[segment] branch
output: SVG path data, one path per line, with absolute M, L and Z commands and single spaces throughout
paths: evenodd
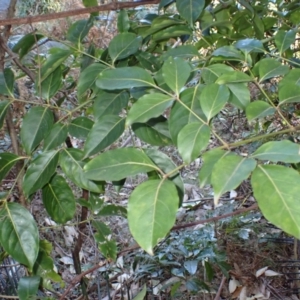
M 103 11 L 109 11 L 136 7 L 141 5 L 154 4 L 158 4 L 160 0 L 141 0 L 143 1 L 131 2 L 114 2 L 107 4 L 99 6 L 95 6 L 86 8 L 82 8 L 73 10 L 60 12 L 34 16 L 30 16 L 19 18 L 11 18 L 0 20 L 0 26 L 8 25 L 12 25 L 31 24 L 37 22 L 41 22 L 74 16 L 83 14 L 92 13 Z

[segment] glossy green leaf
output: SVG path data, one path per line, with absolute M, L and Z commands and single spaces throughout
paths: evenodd
M 223 74 L 216 80 L 216 83 L 222 85 L 220 84 L 225 84 L 229 83 L 233 84 L 240 83 L 249 82 L 253 80 L 250 76 L 242 72 L 238 71 L 233 71 L 235 72 L 231 72 Z
M 205 4 L 205 0 L 176 0 L 176 6 L 179 13 L 181 17 L 188 21 L 192 25 L 197 19 L 200 15 L 204 8 Z
M 134 103 L 129 112 L 126 121 L 126 125 L 129 126 L 134 123 L 145 123 L 150 119 L 158 116 L 164 113 L 164 111 L 172 105 L 174 99 L 168 95 L 161 94 L 157 93 L 147 94 L 142 97 L 136 102 Z
M 101 91 L 103 92 L 98 93 L 97 97 L 94 101 L 93 112 L 95 118 L 98 118 L 105 115 L 118 115 L 123 108 L 127 107 L 129 99 L 129 95 L 128 92 L 124 91 L 119 92 L 115 93 L 111 92 L 107 92 Z
M 110 204 L 103 206 L 100 211 L 96 212 L 94 210 L 94 213 L 98 216 L 121 216 L 125 218 L 127 217 L 127 209 L 122 206 L 121 206 Z
M 83 156 L 83 152 L 78 149 L 66 149 L 61 151 L 59 160 L 61 168 L 67 177 L 78 186 L 82 188 L 92 192 L 99 193 L 103 192 L 103 185 L 99 182 L 94 182 L 88 179 L 86 175 L 83 171 L 83 167 L 85 163 L 82 160 Z
M 300 208 L 298 199 L 300 191 L 300 176 L 297 171 L 283 166 L 273 165 L 259 165 L 254 171 L 251 180 L 254 196 L 265 218 L 276 226 L 280 228 L 287 233 L 292 235 L 298 239 L 300 238 L 300 219 L 299 221 Z
M 199 102 L 200 97 L 203 87 L 199 86 L 194 87 L 196 88 L 190 88 L 183 91 L 180 96 L 180 100 L 185 104 L 183 105 L 176 101 L 171 110 L 169 121 L 169 128 L 172 139 L 175 144 L 177 143 L 178 134 L 183 127 L 187 124 L 193 122 L 201 122 L 201 119 L 204 123 L 206 121 L 206 117 L 203 112 L 200 106 L 200 100 Z
M 145 284 L 142 289 L 133 299 L 134 300 L 144 300 L 145 297 L 147 292 L 147 288 Z
M 250 97 L 251 97 L 249 89 L 247 85 L 248 84 L 241 83 L 237 83 L 235 84 L 226 84 L 226 85 L 230 91 L 230 95 L 229 102 L 231 103 L 238 108 L 244 111 L 249 104 L 250 102 Z
M 295 103 L 300 102 L 300 86 L 296 85 L 293 83 L 288 83 L 284 85 L 282 85 L 280 86 L 278 94 L 280 105 L 288 103 Z
M 191 34 L 192 36 L 192 31 L 190 27 L 186 25 L 175 25 L 161 30 L 152 35 L 153 42 L 158 43 L 166 41 L 173 38 L 176 39 L 184 35 L 190 36 Z
M 151 76 L 148 72 L 141 68 L 137 67 L 124 67 L 120 68 L 111 70 L 106 70 L 100 73 L 96 82 L 96 85 L 100 88 L 106 90 L 125 89 L 129 89 L 135 87 L 154 86 L 154 82 Z
M 44 141 L 44 151 L 54 149 L 64 143 L 67 137 L 68 131 L 68 126 L 65 124 L 60 123 L 56 123 L 49 132 Z
M 288 140 L 284 140 L 282 141 L 274 141 L 268 142 L 259 147 L 251 156 L 253 158 L 261 160 L 266 160 L 274 162 L 278 162 L 279 161 L 287 163 L 296 163 L 300 162 L 300 147 L 299 145 Z
M 98 221 L 93 221 L 92 223 L 93 227 L 98 231 L 94 234 L 94 237 L 98 244 L 100 251 L 105 258 L 109 259 L 116 260 L 117 256 L 117 248 L 116 243 L 115 241 L 110 239 L 111 232 L 109 228 L 105 223 Z
M 72 54 L 72 50 L 61 49 L 57 49 L 57 51 L 49 56 L 42 66 L 40 72 L 40 77 L 37 78 L 37 86 L 38 86 L 52 73 L 59 67 L 61 67 L 62 63 Z
M 221 157 L 218 161 L 214 166 L 211 177 L 211 181 L 214 191 L 214 202 L 217 206 L 220 197 L 224 193 L 234 189 L 240 185 L 243 180 L 247 179 L 256 166 L 256 162 L 254 159 L 244 158 L 237 155 L 229 155 Z
M 0 72 L 0 94 L 5 95 L 12 97 L 14 97 L 14 88 L 15 78 L 14 73 L 11 68 L 5 68 L 3 72 L 4 73 Z
M 234 72 L 233 68 L 224 64 L 213 64 L 202 69 L 201 77 L 206 84 L 215 83 L 218 78 L 223 74 L 227 74 L 230 72 Z
M 118 31 L 122 33 L 124 32 L 128 32 L 128 31 L 130 27 L 130 22 L 129 18 L 128 13 L 126 10 L 122 9 L 119 12 L 118 16 L 117 25 Z
M 53 114 L 48 108 L 40 106 L 32 107 L 24 117 L 23 122 L 21 129 L 20 136 L 23 146 L 27 154 L 30 154 L 40 143 L 45 137 L 49 131 L 52 127 L 54 121 Z
M 254 67 L 254 72 L 259 74 L 259 82 L 275 77 L 284 75 L 289 71 L 289 67 L 287 65 L 283 65 L 278 61 L 272 58 L 267 58 L 260 60 Z
M 90 179 L 99 181 L 102 180 L 108 181 L 109 180 L 120 180 L 129 176 L 133 176 L 141 173 L 145 173 L 157 169 L 157 168 L 144 152 L 134 148 L 122 148 L 120 149 L 110 150 L 94 158 L 84 166 L 85 176 Z
M 136 136 L 143 141 L 151 145 L 158 146 L 163 146 L 172 144 L 172 141 L 170 135 L 169 129 L 168 120 L 162 116 L 159 116 L 161 117 L 151 119 L 145 123 L 134 123 L 131 127 Z
M 54 269 L 55 269 L 54 265 L 53 260 L 51 257 L 52 248 L 52 244 L 49 242 L 45 240 L 40 240 L 39 245 L 39 251 L 38 256 L 33 267 L 33 274 L 38 275 L 42 277 L 42 286 L 47 288 L 46 283 L 50 280 L 59 283 L 61 287 L 64 287 L 64 283 L 61 278 L 59 274 L 56 273 Z
M 95 87 L 95 83 L 98 75 L 107 68 L 107 66 L 103 64 L 99 63 L 94 63 L 89 66 L 82 71 L 80 75 L 78 80 L 77 91 L 77 95 L 79 100 L 80 100 L 87 90 L 92 89 Z
M 28 54 L 31 49 L 38 41 L 44 37 L 44 35 L 40 34 L 33 33 L 29 33 L 24 36 L 17 42 L 12 49 L 12 51 L 19 54 L 19 58 L 21 61 L 23 57 L 27 54 Z
M 262 118 L 266 116 L 271 115 L 275 113 L 276 109 L 266 102 L 257 100 L 255 101 L 250 103 L 246 108 L 246 116 L 249 122 L 257 118 Z
M 142 51 L 138 51 L 135 55 L 136 58 L 139 62 L 139 66 L 145 69 L 145 70 L 149 70 L 150 72 L 154 72 L 158 71 L 161 67 L 161 64 L 158 59 L 159 59 L 158 57 L 151 53 Z
M 228 155 L 234 155 L 230 152 L 229 152 L 219 149 L 215 149 L 211 150 L 203 154 L 202 158 L 203 160 L 203 164 L 200 169 L 199 174 L 200 187 L 203 188 L 206 184 L 211 184 L 211 176 L 213 168 L 218 161 L 223 157 L 227 156 Z
M 11 103 L 9 102 L 11 101 L 5 100 L 0 100 L 0 130 L 3 126 L 3 124 L 5 119 L 6 113 L 9 108 Z
M 17 261 L 27 266 L 32 269 L 37 257 L 39 249 L 39 235 L 37 225 L 31 213 L 25 208 L 21 205 L 13 202 L 9 203 L 5 202 L 2 206 L 0 210 L 1 227 L 0 234 L 0 241 L 2 248 Z
M 229 99 L 230 95 L 228 88 L 224 85 L 213 84 L 209 84 L 204 87 L 202 92 L 200 96 L 200 101 L 201 107 L 208 120 L 209 120 L 221 111 L 224 106 Z
M 208 146 L 210 137 L 210 129 L 208 125 L 202 124 L 198 122 L 193 122 L 195 123 L 190 123 L 183 127 L 180 133 L 179 131 L 177 145 L 178 143 L 178 150 L 185 163 L 190 163 L 194 160 L 199 156 L 201 151 L 205 149 Z
M 212 56 L 220 56 L 226 58 L 227 60 L 231 60 L 244 61 L 245 59 L 244 55 L 238 50 L 233 46 L 223 46 L 213 51 Z
M 128 204 L 128 221 L 130 230 L 134 238 L 141 247 L 143 249 L 150 254 L 153 254 L 153 247 L 157 245 L 160 240 L 165 237 L 174 224 L 176 217 L 176 213 L 178 208 L 179 200 L 175 185 L 170 180 L 149 180 L 137 186 L 130 196 Z
M 67 32 L 66 37 L 67 40 L 75 44 L 82 42 L 82 41 L 86 36 L 94 24 L 93 23 L 93 19 L 91 18 L 89 19 L 84 19 L 76 21 L 70 26 Z
M 63 84 L 62 75 L 62 68 L 57 68 L 43 81 L 42 82 L 39 87 L 39 92 L 41 96 L 42 97 L 48 101 L 53 97 L 62 85 Z
M 0 182 L 4 179 L 7 174 L 16 163 L 17 161 L 21 159 L 20 157 L 12 153 L 7 153 L 3 152 L 5 153 L 0 153 Z
M 87 137 L 86 142 L 84 146 L 84 158 L 95 154 L 101 151 L 112 144 L 114 142 L 121 136 L 124 131 L 125 127 L 125 119 L 122 118 L 116 115 L 105 115 L 97 119 L 95 123 L 91 129 Z
M 94 124 L 94 122 L 90 119 L 86 117 L 79 117 L 75 119 L 69 124 L 68 128 L 70 135 L 79 139 L 81 139 L 85 140 Z
M 190 76 L 192 69 L 188 62 L 187 62 L 181 58 L 177 58 L 169 57 L 164 63 L 162 70 L 165 81 L 172 91 L 176 93 L 176 95 L 179 95 L 181 89 L 183 88 L 187 81 Z
M 295 85 L 300 86 L 300 69 L 296 68 L 298 69 L 291 69 L 280 81 L 278 85 L 279 90 L 285 86 L 294 84 Z
M 123 32 L 125 33 L 120 33 L 113 38 L 109 44 L 108 51 L 110 56 L 114 63 L 117 60 L 123 59 L 131 55 L 136 53 L 139 49 L 141 45 L 142 41 L 142 37 L 141 36 L 137 36 L 133 33 L 127 32 Z
M 161 61 L 165 61 L 170 57 L 184 58 L 186 59 L 196 57 L 200 56 L 199 55 L 199 53 L 197 49 L 194 45 L 182 45 L 175 48 L 172 48 L 167 51 L 164 53 L 162 55 L 160 59 Z
M 263 43 L 259 40 L 251 38 L 247 38 L 245 39 L 239 40 L 233 45 L 238 49 L 246 52 L 259 53 L 266 51 L 264 49 Z
M 48 213 L 53 220 L 58 223 L 63 224 L 70 220 L 74 217 L 76 207 L 75 200 L 73 193 L 71 189 L 65 179 L 61 176 L 55 175 L 48 184 L 43 187 L 42 194 L 42 199 L 45 207 Z
M 40 285 L 41 277 L 39 276 L 27 276 L 20 278 L 18 285 L 18 295 L 20 300 L 27 300 L 34 299 L 38 291 L 39 285 Z
M 26 196 L 28 196 L 35 192 L 49 182 L 53 174 L 55 173 L 58 161 L 59 156 L 57 150 L 52 150 L 45 152 L 43 152 L 36 157 L 29 165 L 24 177 L 23 182 L 23 190 Z
M 280 55 L 290 47 L 295 41 L 295 39 L 297 31 L 292 29 L 287 31 L 281 30 L 278 31 L 275 36 L 275 43 L 279 51 Z
M 167 174 L 175 170 L 177 166 L 175 164 L 169 157 L 169 156 L 162 152 L 158 150 L 154 149 L 146 149 L 145 152 L 152 161 L 166 174 Z M 171 174 L 173 175 L 167 178 L 172 181 L 175 185 L 177 190 L 178 196 L 180 200 L 180 204 L 182 203 L 184 195 L 184 184 L 181 176 L 179 172 L 178 171 Z

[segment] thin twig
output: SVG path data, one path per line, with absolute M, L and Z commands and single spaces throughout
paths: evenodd
M 220 300 L 220 298 L 221 292 L 225 283 L 226 277 L 223 275 L 218 291 L 214 299 L 215 300 Z

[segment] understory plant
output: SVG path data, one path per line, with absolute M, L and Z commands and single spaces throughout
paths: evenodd
M 20 284 L 34 293 L 41 284 L 49 288 L 53 281 L 60 282 L 60 276 L 55 272 L 50 254 L 52 246 L 50 242 L 39 238 L 39 228 L 30 210 L 31 202 L 38 193 L 49 216 L 58 224 L 64 225 L 75 218 L 76 209 L 81 208 L 77 239 L 72 251 L 76 272 L 81 273 L 79 254 L 83 241 L 86 223 L 90 222 L 95 230 L 94 237 L 103 256 L 114 261 L 118 254 L 116 242 L 111 238 L 111 229 L 102 221 L 101 216 L 120 215 L 127 218 L 131 234 L 142 249 L 152 255 L 154 248 L 169 232 L 175 224 L 176 214 L 182 203 L 185 191 L 181 171 L 198 159 L 203 160 L 198 177 L 200 186 L 212 185 L 214 192 L 214 206 L 218 205 L 219 199 L 223 194 L 236 188 L 249 179 L 257 205 L 266 219 L 292 236 L 300 238 L 299 200 L 300 188 L 298 134 L 299 130 L 300 74 L 298 52 L 300 9 L 296 2 L 263 0 L 258 4 L 251 1 L 233 1 L 221 2 L 198 0 L 162 0 L 154 13 L 144 15 L 140 18 L 132 10 L 119 10 L 117 20 L 118 34 L 112 38 L 107 48 L 101 49 L 92 44 L 87 45 L 86 38 L 97 20 L 95 14 L 76 22 L 69 28 L 61 47 L 51 49 L 47 54 L 31 51 L 45 38 L 40 32 L 28 33 L 11 50 L 1 46 L 9 55 L 18 54 L 17 64 L 7 65 L 0 74 L 0 127 L 6 122 L 14 151 L 0 153 L 0 180 L 4 180 L 14 166 L 18 172 L 10 190 L 1 193 L 0 220 L 0 244 L 7 253 L 27 268 L 28 274 Z M 130 194 L 126 208 L 104 202 L 103 196 L 108 185 L 120 190 L 127 179 L 142 173 L 146 175 Z M 238 115 L 243 121 L 239 128 L 242 138 L 224 136 L 219 125 L 221 117 L 229 112 Z M 34 95 L 27 99 L 16 96 L 15 91 L 19 78 L 26 76 L 33 84 Z M 174 161 L 162 150 L 164 146 L 174 147 L 179 154 L 182 162 Z M 15 104 L 24 108 L 24 114 L 13 123 L 11 112 Z M 19 189 L 19 201 L 12 201 L 15 186 Z M 129 146 L 120 147 L 124 135 L 129 137 Z M 83 142 L 76 148 L 72 143 L 73 137 Z M 85 6 L 96 5 L 97 1 L 82 1 Z M 31 61 L 25 59 L 31 53 Z

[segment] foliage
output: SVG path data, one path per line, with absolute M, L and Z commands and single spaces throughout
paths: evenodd
M 127 217 L 132 235 L 143 249 L 152 254 L 155 247 L 169 232 L 175 222 L 177 209 L 182 203 L 184 192 L 180 171 L 199 157 L 203 157 L 203 166 L 199 172 L 200 185 L 211 184 L 214 189 L 214 203 L 218 204 L 221 195 L 237 187 L 250 177 L 254 195 L 263 214 L 269 221 L 296 238 L 300 238 L 299 206 L 297 200 L 300 193 L 300 178 L 298 164 L 300 160 L 300 146 L 289 139 L 297 140 L 299 129 L 297 104 L 300 100 L 298 45 L 299 9 L 295 2 L 261 1 L 258 6 L 245 1 L 220 3 L 202 0 L 176 1 L 177 14 L 173 13 L 172 1 L 162 0 L 158 8 L 164 13 L 147 15 L 141 20 L 134 19 L 128 10 L 119 12 L 118 26 L 119 32 L 111 41 L 107 49 L 85 48 L 85 38 L 95 22 L 94 16 L 74 23 L 67 32 L 66 49 L 53 48 L 46 57 L 36 56 L 35 92 L 40 101 L 29 100 L 30 106 L 23 119 L 20 134 L 22 154 L 0 153 L 0 176 L 1 180 L 21 160 L 24 164 L 23 190 L 29 207 L 33 194 L 42 189 L 43 202 L 48 213 L 56 222 L 64 224 L 73 218 L 76 205 L 83 206 L 93 211 L 98 199 L 102 206 L 97 207 L 98 217 L 106 209 L 106 215 L 121 214 Z M 39 259 L 51 260 L 49 253 L 41 248 L 37 225 L 29 212 L 20 203 L 9 203 L 10 196 L 8 192 L 1 200 L 1 219 L 0 244 L 13 258 L 27 266 L 32 280 L 24 277 L 19 292 L 35 291 L 38 278 L 51 279 L 48 272 L 37 272 Z M 127 215 L 121 207 L 109 208 L 99 199 L 109 181 L 121 188 L 126 179 L 141 173 L 147 174 L 149 178 L 135 188 L 129 199 Z M 226 140 L 218 130 L 218 117 L 229 108 L 246 117 L 245 128 L 252 127 L 252 134 L 241 140 Z M 14 74 L 8 67 L 0 76 L 0 91 L 3 96 L 0 105 L 0 124 L 2 126 L 10 105 L 21 100 L 13 96 Z M 117 254 L 116 243 L 110 239 L 111 230 L 99 218 L 95 218 L 93 225 L 96 231 L 95 238 L 103 255 L 114 260 Z M 129 131 L 143 142 L 143 147 L 137 146 L 113 149 L 123 133 Z M 13 50 L 24 55 L 33 47 L 37 40 L 29 33 Z M 161 147 L 172 144 L 178 150 L 183 164 L 177 164 L 164 154 Z M 65 142 L 68 134 L 84 141 L 82 149 L 67 147 Z M 69 183 L 89 192 L 88 201 L 76 198 Z M 76 85 L 77 103 L 72 107 L 66 104 Z M 274 92 L 265 91 L 265 86 L 269 81 L 277 83 Z M 253 86 L 258 90 L 258 99 L 250 99 Z M 256 145 L 260 146 L 245 153 L 245 145 Z M 71 74 L 75 68 L 80 74 L 78 80 Z M 215 149 L 209 144 L 214 139 Z M 52 260 L 49 271 L 53 272 Z

